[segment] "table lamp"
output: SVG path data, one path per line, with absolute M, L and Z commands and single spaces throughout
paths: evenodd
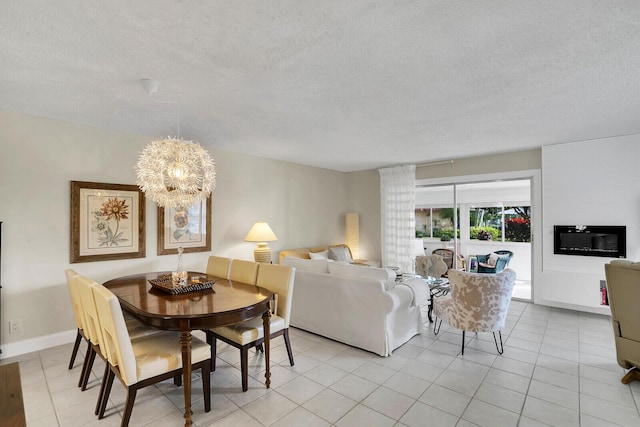
M 257 246 L 254 251 L 254 261 L 262 263 L 271 263 L 271 251 L 266 242 L 274 241 L 278 240 L 276 236 L 270 227 L 267 222 L 256 222 L 246 236 L 244 240 L 250 242 L 257 242 Z

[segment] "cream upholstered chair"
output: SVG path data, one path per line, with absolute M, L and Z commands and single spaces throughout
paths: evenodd
M 498 274 L 486 274 L 472 273 L 453 269 L 449 271 L 450 293 L 434 299 L 434 313 L 436 317 L 434 328 L 435 334 L 439 332 L 442 321 L 446 321 L 449 325 L 462 331 L 462 352 L 464 356 L 465 331 L 478 332 L 492 332 L 498 353 L 502 354 L 504 350 L 501 333 L 505 326 L 507 314 L 517 273 L 507 268 Z M 497 331 L 500 338 L 500 347 L 495 335 Z
M 416 256 L 416 273 L 424 277 L 432 277 L 439 278 L 446 273 L 448 269 L 447 265 L 441 256 L 436 254 L 430 254 L 432 255 Z
M 96 307 L 92 290 L 93 286 L 99 286 L 94 281 L 78 274 L 75 278 L 76 288 L 79 296 L 83 315 L 83 330 L 89 343 L 78 385 L 82 391 L 86 390 L 88 382 L 95 359 L 98 354 L 102 359 L 106 361 L 106 357 L 102 347 L 102 335 L 99 316 Z M 160 333 L 164 332 L 158 329 L 146 326 L 134 318 L 128 318 L 126 323 L 130 336 L 136 338 Z
M 214 256 L 209 256 L 206 271 L 207 274 L 213 276 L 227 279 L 229 276 L 229 268 L 231 263 L 231 259 L 229 258 Z
M 622 368 L 630 370 L 621 379 L 622 383 L 627 384 L 634 380 L 640 380 L 640 311 L 637 306 L 640 301 L 640 262 L 633 262 L 626 260 L 615 260 L 605 265 L 606 283 L 616 347 L 617 361 Z
M 75 321 L 77 328 L 77 332 L 69 364 L 68 369 L 72 369 L 78 352 L 81 341 L 84 339 L 90 344 L 90 343 L 84 332 L 84 316 L 76 283 L 76 278 L 79 274 L 71 269 L 67 269 L 65 272 L 68 289 Z
M 95 299 L 96 308 L 100 318 L 100 324 L 103 340 L 103 345 L 107 360 L 108 372 L 100 395 L 98 416 L 103 418 L 113 381 L 116 375 L 128 392 L 122 418 L 121 427 L 126 427 L 130 419 L 137 392 L 141 388 L 178 376 L 182 371 L 182 356 L 179 342 L 180 332 L 165 332 L 132 339 L 129 334 L 120 304 L 116 296 L 104 286 L 97 284 L 91 288 Z M 192 355 L 193 369 L 201 369 L 202 373 L 204 404 L 206 413 L 210 411 L 210 349 L 208 345 L 197 338 L 192 337 Z
M 92 368 L 96 355 L 100 355 L 106 361 L 101 344 L 101 335 L 100 326 L 91 288 L 96 285 L 95 282 L 83 276 L 77 275 L 75 280 L 82 307 L 82 311 L 84 315 L 83 330 L 90 344 L 87 350 L 78 386 L 84 391 L 86 389 Z
M 233 259 L 229 262 L 231 263 L 228 278 L 232 281 L 234 281 L 251 284 L 255 284 L 258 272 L 258 269 L 260 264 L 256 262 L 237 259 Z
M 295 272 L 295 268 L 286 266 L 270 264 L 261 264 L 257 276 L 257 286 L 270 290 L 276 296 L 271 309 L 273 313 L 270 324 L 270 339 L 283 335 L 288 354 L 290 365 L 295 366 L 289 336 L 289 325 Z M 211 346 L 211 353 L 212 369 L 215 370 L 216 345 L 217 338 L 241 350 L 242 391 L 248 391 L 248 349 L 252 347 L 261 348 L 264 338 L 263 320 L 260 316 L 253 319 L 228 326 L 214 328 L 207 331 L 207 339 Z

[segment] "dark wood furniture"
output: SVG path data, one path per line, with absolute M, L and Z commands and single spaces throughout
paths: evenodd
M 153 288 L 149 282 L 171 272 L 154 272 L 117 278 L 105 282 L 104 286 L 111 290 L 118 298 L 123 309 L 127 311 L 144 323 L 164 330 L 177 330 L 181 332 L 180 342 L 182 354 L 184 396 L 185 400 L 185 426 L 191 426 L 191 331 L 223 326 L 262 316 L 265 335 L 265 386 L 270 388 L 270 343 L 269 337 L 271 313 L 269 307 L 274 293 L 251 284 L 246 284 L 206 275 L 205 273 L 189 272 L 189 277 L 199 276 L 206 280 L 216 280 L 213 289 L 175 295 Z
M 0 425 L 6 427 L 26 427 L 26 423 L 20 377 L 19 363 L 15 362 L 10 364 L 0 365 Z
M 2 233 L 2 222 L 0 222 L 0 319 L 2 318 L 2 314 L 1 316 L 2 311 L 1 309 L 2 305 L 1 300 L 2 300 L 1 295 L 2 284 L 1 283 L 2 278 L 1 271 L 1 266 L 2 262 L 1 261 Z M 1 342 L 1 332 L 2 328 L 0 328 L 0 344 Z M 2 350 L 0 347 L 0 360 L 1 358 Z

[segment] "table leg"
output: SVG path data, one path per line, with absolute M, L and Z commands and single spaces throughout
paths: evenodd
M 267 309 L 263 315 L 264 346 L 265 348 L 265 362 L 266 366 L 265 377 L 266 381 L 265 382 L 266 388 L 270 388 L 271 379 L 270 366 L 270 326 L 271 310 Z
M 192 337 L 190 329 L 182 332 L 180 340 L 182 354 L 183 372 L 183 382 L 185 405 L 185 412 L 184 416 L 185 420 L 185 426 L 192 426 L 191 413 L 192 415 L 191 406 L 191 376 L 192 368 L 191 357 Z

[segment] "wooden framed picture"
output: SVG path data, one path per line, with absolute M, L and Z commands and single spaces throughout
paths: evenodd
M 166 208 L 158 207 L 158 226 L 157 255 L 178 254 L 178 247 L 182 247 L 184 253 L 195 252 L 203 252 L 211 250 L 211 195 L 206 200 L 188 208 Z
M 70 263 L 76 263 L 134 258 L 142 258 L 146 256 L 145 247 L 145 195 L 136 185 L 112 184 L 75 181 L 71 181 L 71 197 L 70 210 L 71 214 Z

